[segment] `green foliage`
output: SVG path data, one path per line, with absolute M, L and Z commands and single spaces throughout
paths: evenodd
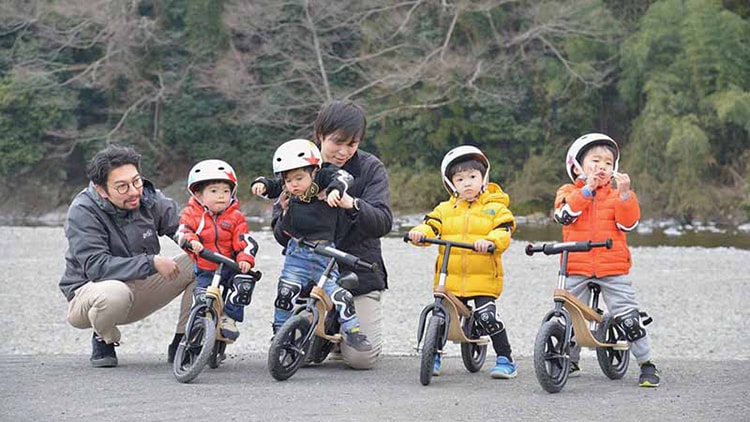
M 75 107 L 75 95 L 64 89 L 50 87 L 50 80 L 43 76 L 13 74 L 0 79 L 0 173 L 4 176 L 17 176 L 41 160 L 48 148 L 49 140 L 44 138 L 46 132 L 62 128 L 72 120 L 71 109 Z
M 411 168 L 394 165 L 388 167 L 388 172 L 391 190 L 390 199 L 392 208 L 401 212 L 408 213 L 425 212 L 435 207 L 439 202 L 447 200 L 449 196 L 442 184 L 439 165 L 435 168 Z
M 717 212 L 719 206 L 709 193 L 723 184 L 727 174 L 736 174 L 745 165 L 737 160 L 750 146 L 748 96 L 750 68 L 750 46 L 746 41 L 750 33 L 750 26 L 738 16 L 722 8 L 720 2 L 708 0 L 669 0 L 655 3 L 642 19 L 640 30 L 629 38 L 622 48 L 620 93 L 639 114 L 634 123 L 627 162 L 632 172 L 651 194 L 651 209 L 659 209 L 679 218 L 690 219 L 698 217 L 704 218 Z M 712 171 L 708 171 L 709 165 L 719 167 Z
M 189 49 L 192 54 L 196 59 L 209 60 L 217 58 L 228 46 L 228 34 L 222 22 L 223 0 L 192 0 L 186 3 L 187 9 L 185 16 L 185 32 Z

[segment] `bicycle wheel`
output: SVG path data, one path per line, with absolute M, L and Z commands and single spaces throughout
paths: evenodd
M 420 382 L 425 386 L 430 384 L 435 363 L 435 358 L 438 353 L 438 348 L 440 337 L 440 331 L 442 330 L 444 321 L 439 317 L 434 315 L 431 316 L 425 332 L 424 341 L 422 349 L 420 369 Z
M 213 369 L 218 368 L 221 363 L 226 359 L 225 351 L 227 343 L 223 341 L 216 341 L 211 354 L 208 362 L 208 366 Z
M 177 348 L 173 365 L 173 372 L 177 380 L 182 383 L 189 383 L 201 372 L 207 363 L 212 353 L 214 347 L 216 328 L 216 320 L 213 313 L 209 312 L 203 316 L 195 312 L 194 316 L 188 324 L 188 328 L 185 335 Z
M 287 379 L 294 375 L 299 368 L 304 358 L 307 346 L 304 340 L 310 329 L 310 323 L 307 316 L 303 315 L 294 315 L 282 325 L 276 334 L 272 343 L 269 349 L 268 362 L 269 371 L 276 380 L 282 381 Z
M 328 340 L 318 336 L 314 336 L 312 340 L 309 353 L 306 360 L 316 364 L 319 364 L 323 362 L 333 348 L 334 343 Z M 340 325 L 336 312 L 328 312 L 325 321 L 325 333 L 329 335 L 336 334 L 340 329 Z
M 468 343 L 461 343 L 461 353 L 463 362 L 465 367 L 469 372 L 473 373 L 477 372 L 481 369 L 485 362 L 487 351 L 487 344 L 480 345 L 476 343 L 466 342 Z M 478 327 L 473 317 L 465 319 L 462 327 L 463 331 L 467 338 L 475 340 L 480 338 L 482 332 L 480 327 Z
M 597 347 L 596 352 L 599 365 L 605 375 L 612 380 L 620 379 L 624 376 L 628 369 L 630 352 L 629 349 L 625 350 L 616 350 L 610 347 Z M 627 340 L 623 331 L 611 318 L 606 317 L 603 322 L 598 325 L 595 334 L 598 341 L 605 343 L 615 343 L 619 340 Z
M 534 366 L 537 379 L 544 390 L 551 393 L 556 393 L 562 390 L 567 380 L 568 376 L 570 361 L 568 356 L 568 352 L 565 348 L 565 327 L 558 321 L 551 320 L 543 323 L 536 337 L 534 347 Z

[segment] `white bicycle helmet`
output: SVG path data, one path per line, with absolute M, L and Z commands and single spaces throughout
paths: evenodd
M 322 156 L 318 148 L 313 142 L 303 139 L 295 139 L 286 142 L 277 148 L 273 157 L 273 170 L 274 174 L 279 174 L 290 170 L 312 166 L 321 167 L 322 163 Z
M 613 170 L 616 172 L 619 166 L 619 148 L 616 142 L 608 136 L 600 133 L 588 133 L 575 140 L 568 150 L 566 158 L 566 171 L 570 179 L 575 183 L 576 177 L 573 172 L 573 167 L 577 168 L 580 174 L 583 174 L 581 159 L 584 151 L 590 147 L 596 145 L 601 145 L 610 146 L 614 148 L 615 153 Z
M 489 181 L 490 163 L 488 159 L 480 149 L 476 147 L 467 145 L 463 145 L 450 150 L 444 157 L 441 164 L 441 171 L 443 184 L 445 188 L 450 194 L 454 196 L 458 195 L 457 190 L 448 176 L 447 172 L 451 165 L 456 162 L 471 158 L 475 159 L 485 165 L 486 169 L 482 186 L 482 191 L 486 190 Z
M 199 183 L 209 181 L 220 181 L 229 183 L 232 190 L 232 196 L 236 195 L 237 187 L 237 179 L 235 171 L 229 164 L 224 161 L 216 159 L 210 159 L 199 162 L 193 166 L 189 173 L 188 180 L 188 190 L 191 195 L 195 196 L 195 188 Z

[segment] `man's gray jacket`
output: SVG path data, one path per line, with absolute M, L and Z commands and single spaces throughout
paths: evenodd
M 145 180 L 139 208 L 131 211 L 117 208 L 108 200 L 101 198 L 92 183 L 75 197 L 69 208 L 64 229 L 69 245 L 65 255 L 66 267 L 58 286 L 68 301 L 72 300 L 75 290 L 86 283 L 107 280 L 130 280 L 143 279 L 155 273 L 154 258 L 160 251 L 159 236 L 173 236 L 179 225 L 179 210 L 176 202 L 154 188 L 151 182 Z

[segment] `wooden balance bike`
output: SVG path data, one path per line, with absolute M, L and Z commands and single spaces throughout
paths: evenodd
M 432 380 L 435 357 L 442 353 L 448 340 L 461 345 L 461 355 L 465 368 L 472 373 L 478 372 L 482 367 L 486 358 L 487 346 L 490 342 L 489 337 L 483 335 L 483 330 L 474 317 L 473 309 L 447 290 L 445 284 L 448 262 L 452 248 L 460 248 L 474 250 L 473 244 L 455 242 L 434 238 L 424 238 L 421 243 L 441 245 L 445 248 L 441 265 L 438 282 L 433 291 L 434 302 L 426 306 L 421 312 L 417 334 L 417 351 L 423 338 L 425 343 L 421 346 L 420 382 L 424 385 L 429 385 Z M 493 254 L 495 246 L 491 246 L 488 252 Z M 408 234 L 404 236 L 404 242 L 409 242 Z
M 325 269 L 307 297 L 295 308 L 292 315 L 277 331 L 269 348 L 268 367 L 271 374 L 276 380 L 283 381 L 293 376 L 304 362 L 321 363 L 326 357 L 334 344 L 340 343 L 343 338 L 339 331 L 340 326 L 333 302 L 326 293 L 323 287 L 336 265 L 337 260 L 350 266 L 373 270 L 373 265 L 331 246 L 302 239 L 295 239 L 302 245 L 312 249 L 316 253 L 330 258 Z M 341 273 L 337 283 L 344 288 L 356 285 L 358 278 L 354 272 Z
M 241 301 L 245 306 L 250 303 L 255 284 L 262 276 L 261 272 L 252 270 L 246 274 L 242 274 L 239 267 L 235 261 L 222 255 L 204 248 L 198 255 L 203 258 L 218 264 L 210 285 L 203 291 L 196 291 L 193 307 L 191 309 L 184 336 L 177 348 L 173 365 L 173 372 L 176 379 L 182 383 L 189 383 L 198 376 L 207 364 L 212 368 L 217 368 L 225 357 L 224 353 L 226 345 L 235 341 L 224 337 L 219 333 L 220 318 L 223 312 L 224 304 L 231 290 L 239 288 L 235 293 L 241 296 Z M 222 272 L 225 266 L 236 272 L 232 280 L 226 281 L 222 280 Z
M 554 292 L 554 308 L 546 314 L 535 341 L 534 350 L 534 366 L 537 379 L 544 390 L 553 393 L 561 391 L 568 379 L 570 363 L 570 351 L 573 346 L 572 339 L 575 333 L 575 343 L 582 347 L 595 348 L 599 365 L 606 376 L 611 379 L 620 379 L 627 371 L 629 360 L 629 346 L 624 333 L 609 314 L 605 314 L 599 307 L 600 286 L 592 282 L 587 286 L 591 291 L 591 298 L 589 306 L 566 290 L 568 254 L 572 252 L 584 252 L 599 247 L 612 248 L 612 239 L 601 242 L 586 241 L 545 244 L 537 246 L 529 244 L 526 248 L 526 254 L 530 256 L 540 251 L 546 255 L 562 254 L 557 286 Z

